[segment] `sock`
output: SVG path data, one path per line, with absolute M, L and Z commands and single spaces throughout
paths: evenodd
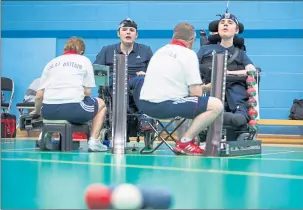
M 96 143 L 96 139 L 94 137 L 90 137 L 89 141 L 95 141 Z
M 182 137 L 181 140 L 182 143 L 186 143 L 192 141 L 192 139 L 190 138 Z

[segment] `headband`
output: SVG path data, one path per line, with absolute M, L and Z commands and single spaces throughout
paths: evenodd
M 238 26 L 239 24 L 239 22 L 235 15 L 228 13 L 224 13 L 226 14 L 221 15 L 220 20 L 225 19 L 230 19 L 234 21 Z
M 121 27 L 131 27 L 136 29 L 137 31 L 137 25 L 134 21 L 129 18 L 126 19 L 122 21 L 121 22 L 119 26 L 119 30 Z

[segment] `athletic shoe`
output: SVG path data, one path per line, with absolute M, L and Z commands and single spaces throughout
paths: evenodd
M 96 141 L 92 139 L 91 138 L 88 142 L 88 151 L 91 152 L 104 152 L 108 150 L 108 147 L 105 145 L 100 142 L 102 141 Z
M 174 146 L 174 151 L 179 154 L 194 155 L 203 155 L 205 151 L 202 148 L 195 144 L 194 140 L 187 142 L 184 143 L 179 140 L 176 143 L 175 148 Z

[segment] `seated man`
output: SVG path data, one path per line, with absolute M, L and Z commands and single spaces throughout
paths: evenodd
M 150 47 L 143 44 L 136 43 L 135 41 L 138 37 L 137 24 L 130 19 L 126 19 L 121 22 L 118 31 L 118 36 L 120 39 L 119 43 L 106 46 L 103 47 L 97 56 L 93 64 L 105 65 L 110 66 L 112 70 L 114 59 L 114 50 L 118 54 L 128 54 L 128 73 L 129 77 L 132 77 L 141 75 L 145 75 L 146 70 L 153 53 Z
M 120 38 L 120 42 L 115 44 L 104 46 L 98 54 L 93 64 L 105 65 L 110 66 L 112 72 L 114 60 L 114 50 L 118 54 L 128 54 L 128 70 L 129 84 L 137 76 L 144 76 L 148 65 L 153 53 L 150 47 L 146 45 L 137 43 L 134 41 L 138 38 L 137 24 L 131 19 L 127 18 L 121 22 L 117 33 L 119 38 Z M 128 103 L 128 112 L 133 114 L 138 112 L 138 110 L 131 92 L 129 92 Z M 130 119 L 128 129 L 128 136 L 137 136 L 137 122 Z M 110 84 L 110 90 L 112 90 L 113 78 L 110 72 L 109 80 Z
M 91 88 L 95 87 L 95 82 L 93 69 L 91 61 L 87 57 L 83 56 L 85 49 L 85 44 L 82 39 L 74 37 L 69 39 L 65 44 L 64 49 L 64 53 L 56 58 L 52 59 L 45 67 L 42 74 L 39 87 L 36 95 L 35 104 L 35 110 L 33 114 L 40 114 L 40 110 L 43 118 L 49 120 L 65 120 L 75 124 L 83 124 L 91 120 L 92 122 L 91 136 L 88 142 L 88 151 L 106 151 L 107 147 L 103 145 L 98 137 L 103 123 L 106 111 L 106 107 L 104 101 L 99 98 L 95 98 L 91 97 Z
M 140 95 L 140 111 L 154 118 L 164 119 L 180 117 L 193 120 L 191 125 L 180 140 L 178 140 L 174 148 L 175 152 L 192 155 L 204 155 L 204 150 L 195 144 L 195 138 L 198 134 L 212 123 L 223 111 L 223 104 L 219 99 L 211 97 L 202 97 L 203 92 L 207 87 L 203 84 L 200 76 L 198 58 L 194 51 L 192 50 L 196 35 L 194 27 L 187 23 L 179 23 L 174 29 L 173 40 L 168 44 L 158 50 L 154 55 L 150 61 Z
M 203 45 L 197 53 L 199 60 L 201 72 L 203 79 L 206 83 L 210 82 L 211 76 L 211 71 L 207 71 L 212 67 L 212 51 L 214 50 L 218 53 L 225 53 L 226 49 L 229 53 L 229 59 L 235 53 L 236 49 L 239 50 L 236 59 L 232 63 L 227 65 L 227 74 L 230 75 L 247 76 L 247 70 L 256 70 L 252 62 L 248 57 L 244 51 L 235 47 L 233 43 L 234 37 L 239 31 L 239 22 L 235 16 L 227 13 L 221 16 L 218 26 L 218 32 L 221 38 L 221 42 L 217 44 Z M 248 113 L 247 115 L 248 108 L 247 104 L 248 96 L 246 92 L 246 87 L 247 87 L 245 82 L 226 82 L 226 102 L 225 111 L 224 124 L 230 124 L 236 126 L 240 126 L 244 125 L 248 122 L 249 118 Z

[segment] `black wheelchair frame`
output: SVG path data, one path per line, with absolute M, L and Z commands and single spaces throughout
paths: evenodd
M 138 109 L 134 106 L 130 107 L 128 102 L 127 121 L 127 142 L 131 142 L 129 138 L 136 138 L 136 142 L 139 143 L 141 139 L 139 138 L 143 136 L 144 144 L 149 148 L 147 149 L 152 149 L 155 132 L 151 128 L 147 129 L 141 129 L 142 121 L 150 119 L 145 119 L 143 114 L 137 114 Z M 109 140 L 112 136 L 112 118 L 113 114 L 112 109 L 113 111 L 112 102 L 112 90 L 108 84 L 108 86 L 98 85 L 98 97 L 104 100 L 107 110 L 103 126 L 101 129 L 100 134 L 101 139 L 105 139 Z M 95 69 L 95 75 L 109 77 L 108 72 L 100 70 L 96 71 Z M 129 89 L 128 93 L 129 101 L 127 102 L 132 101 L 132 95 Z M 134 145 L 131 148 L 127 147 L 127 149 L 131 149 L 133 151 L 137 151 L 138 148 Z M 155 122 L 151 124 L 155 126 Z M 142 120 L 138 118 L 143 117 Z M 150 125 L 149 122 L 145 124 Z

